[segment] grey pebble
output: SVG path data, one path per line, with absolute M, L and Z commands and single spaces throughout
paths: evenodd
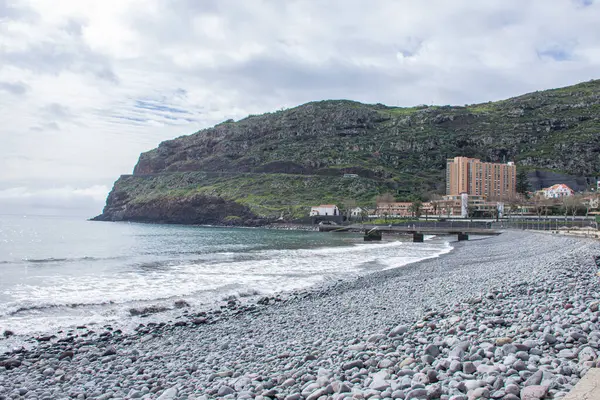
M 0 396 L 23 396 L 30 399 L 79 398 L 121 398 L 201 400 L 215 398 L 311 400 L 320 398 L 421 399 L 467 400 L 472 398 L 517 399 L 522 395 L 535 396 L 550 388 L 547 396 L 558 397 L 568 392 L 588 369 L 599 365 L 600 322 L 589 304 L 599 301 L 593 256 L 600 254 L 599 243 L 554 235 L 509 231 L 497 237 L 459 244 L 450 254 L 419 263 L 344 280 L 292 295 L 268 296 L 259 309 L 238 312 L 243 300 L 227 303 L 222 312 L 198 314 L 191 306 L 185 309 L 191 315 L 172 320 L 186 323 L 176 329 L 167 323 L 151 325 L 150 319 L 142 319 L 144 325 L 132 334 L 98 336 L 105 330 L 94 328 L 98 333 L 67 342 L 41 342 L 36 350 L 0 356 Z M 556 258 L 555 248 L 561 248 L 560 258 Z M 190 323 L 196 318 L 203 323 Z

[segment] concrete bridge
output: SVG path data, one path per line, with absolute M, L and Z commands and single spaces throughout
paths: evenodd
M 424 235 L 457 235 L 459 241 L 464 241 L 469 239 L 469 235 L 481 235 L 486 236 L 502 234 L 502 231 L 486 228 L 462 227 L 440 227 L 406 226 L 400 227 L 376 225 L 368 225 L 354 224 L 356 225 L 342 226 L 324 225 L 319 227 L 319 231 L 324 232 L 364 232 L 365 236 L 365 241 L 374 241 L 381 240 L 382 234 L 413 234 L 413 242 L 424 242 Z

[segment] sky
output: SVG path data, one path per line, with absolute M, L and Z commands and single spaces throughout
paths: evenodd
M 292 107 L 312 100 L 345 99 L 399 106 L 425 104 L 460 105 L 497 100 L 532 91 L 564 86 L 600 77 L 600 0 L 259 0 L 0 0 L 0 213 L 74 214 L 92 216 L 101 212 L 108 191 L 120 174 L 131 173 L 140 153 L 156 147 L 161 141 L 192 133 L 222 121 Z

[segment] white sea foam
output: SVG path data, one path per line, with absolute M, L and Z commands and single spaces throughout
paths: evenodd
M 22 239 L 20 247 L 10 246 L 12 260 L 1 265 L 3 279 L 0 283 L 0 332 L 7 328 L 18 333 L 50 331 L 69 326 L 94 323 L 115 323 L 131 317 L 128 310 L 157 304 L 171 309 L 176 299 L 184 299 L 194 307 L 205 308 L 229 295 L 246 297 L 300 289 L 324 282 L 394 268 L 449 252 L 453 248 L 441 238 L 427 237 L 426 243 L 413 243 L 401 240 L 375 243 L 364 243 L 359 236 L 292 232 L 272 232 L 261 230 L 233 230 L 121 224 L 68 225 L 60 234 L 68 239 L 54 240 L 57 220 L 46 225 L 31 225 L 32 236 L 44 238 L 31 248 L 29 238 Z M 44 260 L 48 262 L 23 262 L 24 259 Z M 73 226 L 83 230 L 73 232 Z
M 306 249 L 267 250 L 244 253 L 216 253 L 191 263 L 169 264 L 148 267 L 145 271 L 141 265 L 113 275 L 97 274 L 70 277 L 60 276 L 46 276 L 43 285 L 19 284 L 3 292 L 13 300 L 0 312 L 0 325 L 22 333 L 82 323 L 107 323 L 126 317 L 128 308 L 149 304 L 163 303 L 170 306 L 175 299 L 182 298 L 197 306 L 220 300 L 227 295 L 267 294 L 304 288 L 332 279 L 354 276 L 378 270 L 394 268 L 449 252 L 453 248 L 446 242 L 441 241 L 417 244 L 399 241 L 371 244 L 360 243 L 341 247 Z

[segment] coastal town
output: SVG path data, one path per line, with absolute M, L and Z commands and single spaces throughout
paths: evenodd
M 330 221 L 355 221 L 413 219 L 448 219 L 461 218 L 494 219 L 516 217 L 540 217 L 554 216 L 588 218 L 593 219 L 600 214 L 600 179 L 593 182 L 584 190 L 577 192 L 566 184 L 560 182 L 534 191 L 528 181 L 526 173 L 517 173 L 517 167 L 514 162 L 500 163 L 484 162 L 478 159 L 459 156 L 447 160 L 445 194 L 432 194 L 424 201 L 418 198 L 407 201 L 397 201 L 393 193 L 378 195 L 372 207 L 353 206 L 351 201 L 344 205 L 326 204 L 311 207 L 310 216 L 315 222 Z M 346 174 L 344 178 L 358 178 L 353 174 Z

